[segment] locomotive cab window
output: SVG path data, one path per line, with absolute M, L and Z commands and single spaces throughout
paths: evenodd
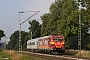
M 63 41 L 63 38 L 53 38 L 54 41 Z

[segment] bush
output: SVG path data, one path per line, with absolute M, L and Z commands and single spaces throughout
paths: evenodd
M 89 51 L 90 49 L 90 43 L 87 45 L 88 49 Z
M 1 51 L 2 51 L 1 47 L 0 50 Z
M 12 60 L 10 55 L 7 53 L 3 51 L 0 51 L 0 59 L 4 60 L 9 59 L 7 60 Z
M 68 55 L 72 55 L 72 56 L 76 55 L 79 51 L 77 50 L 69 49 L 64 51 L 66 52 L 64 54 Z

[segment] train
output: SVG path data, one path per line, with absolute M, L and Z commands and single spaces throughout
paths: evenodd
M 64 36 L 62 35 L 57 36 L 59 35 L 48 35 L 50 36 L 46 36 L 33 39 L 27 41 L 27 50 L 34 52 L 48 53 L 51 54 L 54 52 L 60 53 L 64 53 L 65 51 L 65 43 Z

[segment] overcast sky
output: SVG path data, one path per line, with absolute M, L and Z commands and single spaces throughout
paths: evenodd
M 4 30 L 4 32 L 8 34 L 6 34 L 7 37 L 11 37 L 9 36 L 15 31 L 19 29 L 19 23 L 18 19 L 19 21 L 18 12 L 21 11 L 39 11 L 41 12 L 30 19 L 35 19 L 40 20 L 40 16 L 44 14 L 44 13 L 48 13 L 49 12 L 49 8 L 51 4 L 52 3 L 56 0 L 0 0 L 0 30 Z M 31 13 L 33 12 L 30 12 L 26 13 L 20 14 L 20 18 L 21 22 L 22 22 L 34 13 L 35 12 Z M 29 24 L 27 23 L 29 22 L 24 22 L 26 23 L 22 24 L 22 30 L 27 31 L 28 31 Z

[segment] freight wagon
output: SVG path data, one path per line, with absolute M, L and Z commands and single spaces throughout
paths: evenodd
M 48 35 L 50 36 L 46 36 L 38 38 L 32 39 L 27 41 L 27 48 L 29 51 L 38 52 L 47 53 L 52 54 L 52 52 L 63 53 L 65 52 L 65 47 L 64 36 L 60 35 L 61 36 L 53 35 Z

